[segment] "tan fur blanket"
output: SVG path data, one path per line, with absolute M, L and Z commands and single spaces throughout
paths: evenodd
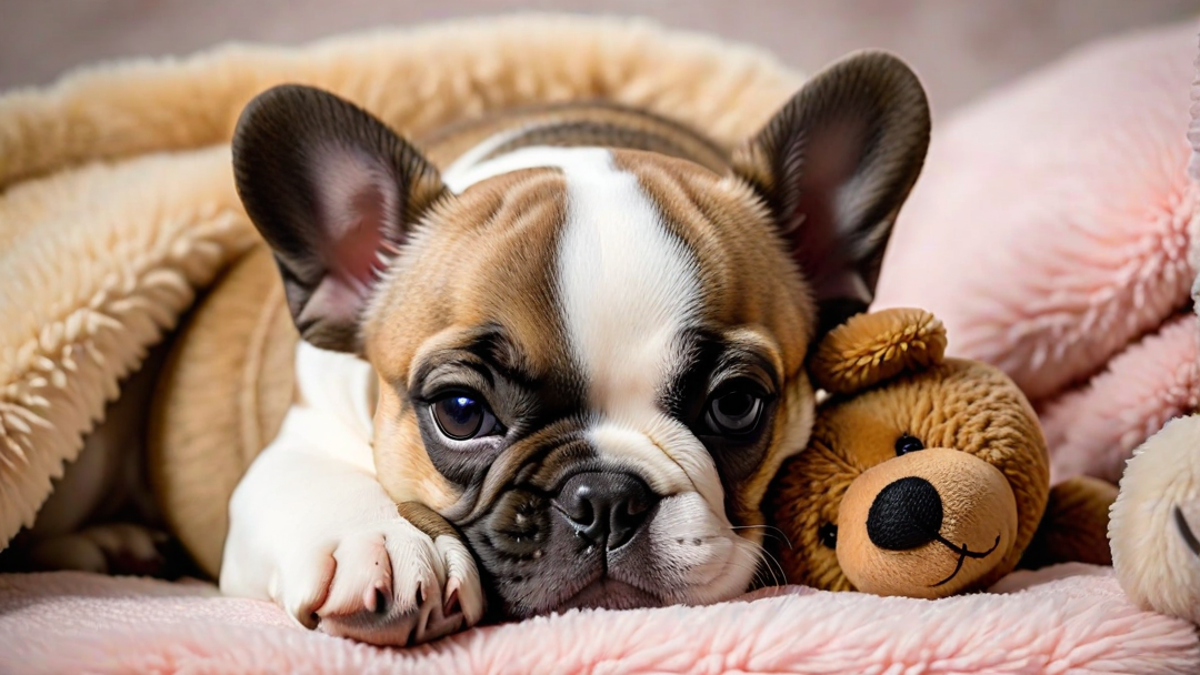
M 10 92 L 0 98 L 0 323 L 0 545 L 32 521 L 66 462 L 73 460 L 125 376 L 140 367 L 149 347 L 162 340 L 203 289 L 257 241 L 234 192 L 227 143 L 241 109 L 257 92 L 287 80 L 324 87 L 363 106 L 406 135 L 418 136 L 434 127 L 491 110 L 535 102 L 599 98 L 640 106 L 708 131 L 717 141 L 731 145 L 756 130 L 797 87 L 801 78 L 757 51 L 631 21 L 528 16 L 343 37 L 299 49 L 228 46 L 186 59 L 108 65 L 73 73 L 49 88 Z

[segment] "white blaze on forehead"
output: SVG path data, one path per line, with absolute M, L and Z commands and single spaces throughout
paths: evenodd
M 567 343 L 588 385 L 588 406 L 599 418 L 587 434 L 599 452 L 623 465 L 641 466 L 646 475 L 667 483 L 658 492 L 668 494 L 696 489 L 723 519 L 723 494 L 717 472 L 704 446 L 677 421 L 664 414 L 659 399 L 682 354 L 676 339 L 681 331 L 695 324 L 702 300 L 701 284 L 693 254 L 666 229 L 661 211 L 642 188 L 635 174 L 617 169 L 610 151 L 603 149 L 577 149 L 564 153 L 559 167 L 564 173 L 567 192 L 567 212 L 558 250 L 558 291 Z
M 639 426 L 649 421 L 646 414 L 657 412 L 657 398 L 671 371 L 671 360 L 678 357 L 674 342 L 681 330 L 694 323 L 701 300 L 701 287 L 692 253 L 664 227 L 661 212 L 641 187 L 635 175 L 615 168 L 611 152 L 601 149 L 579 149 L 571 152 L 560 166 L 566 177 L 567 219 L 560 237 L 558 266 L 560 303 L 571 352 L 587 378 L 592 409 Z
M 457 193 L 489 178 L 528 168 L 556 168 L 564 174 L 567 191 L 567 218 L 559 240 L 558 291 L 571 352 L 588 381 L 594 410 L 623 418 L 633 415 L 642 423 L 648 422 L 646 414 L 656 411 L 657 395 L 670 373 L 676 335 L 694 321 L 701 301 L 701 287 L 692 253 L 665 228 L 660 210 L 644 191 L 635 175 L 618 169 L 608 148 L 530 146 L 488 160 L 478 161 L 517 133 L 511 130 L 489 138 L 454 163 L 442 176 L 449 188 Z
M 541 147 L 532 147 L 485 162 L 480 161 L 511 140 L 524 132 L 524 128 L 515 128 L 492 135 L 466 152 L 442 172 L 443 183 L 453 194 L 460 194 L 469 186 L 488 178 L 512 171 L 549 165 L 536 159 L 536 151 L 545 149 Z M 513 166 L 514 157 L 519 161 Z M 519 163 L 523 157 L 524 164 Z

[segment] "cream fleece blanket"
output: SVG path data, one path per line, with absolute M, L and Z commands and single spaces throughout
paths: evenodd
M 493 109 L 544 101 L 599 98 L 640 106 L 707 130 L 716 140 L 730 146 L 757 130 L 802 80 L 760 52 L 630 21 L 530 16 L 343 37 L 300 49 L 229 46 L 180 61 L 132 62 L 76 72 L 49 88 L 8 93 L 0 99 L 0 312 L 0 545 L 31 522 L 66 461 L 73 460 L 124 376 L 139 367 L 149 348 L 173 327 L 201 289 L 257 239 L 234 192 L 227 144 L 241 108 L 259 91 L 287 80 L 320 86 L 360 104 L 403 133 L 416 136 L 438 126 Z

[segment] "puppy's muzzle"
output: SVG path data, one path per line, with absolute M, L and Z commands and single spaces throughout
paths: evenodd
M 592 545 L 613 551 L 628 543 L 650 518 L 659 498 L 639 477 L 625 473 L 601 472 L 585 472 L 576 474 L 565 481 L 552 502 L 555 511 L 573 527 L 577 535 L 587 540 Z

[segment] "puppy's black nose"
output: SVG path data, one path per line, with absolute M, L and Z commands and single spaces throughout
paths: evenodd
M 923 478 L 911 476 L 899 479 L 889 484 L 880 491 L 869 509 L 867 521 L 867 531 L 870 541 L 881 549 L 899 551 L 914 549 L 934 541 L 938 537 L 943 521 L 943 506 L 939 493 L 933 485 Z
M 630 474 L 603 472 L 585 472 L 574 475 L 564 482 L 554 503 L 579 534 L 595 544 L 614 550 L 627 543 L 646 521 L 658 498 L 642 480 Z

